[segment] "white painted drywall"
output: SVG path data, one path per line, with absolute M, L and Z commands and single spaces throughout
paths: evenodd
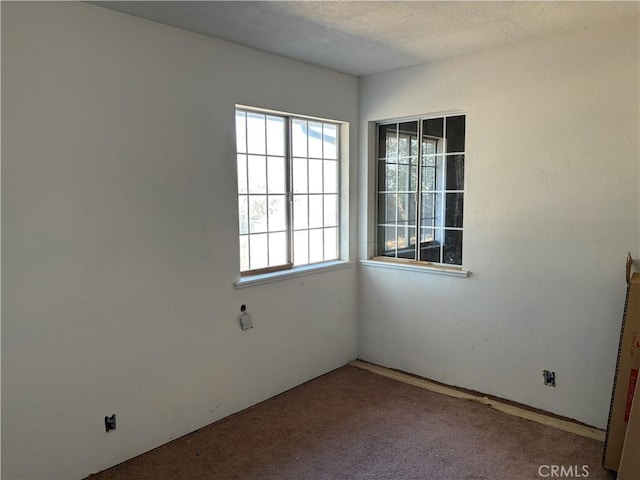
M 350 122 L 352 193 L 356 184 L 358 79 L 86 4 L 78 3 L 2 3 L 2 479 L 76 479 L 113 465 L 340 366 L 356 357 L 356 267 L 342 269 L 239 290 L 232 285 L 239 275 L 234 129 L 234 105 L 238 103 Z M 255 329 L 242 333 L 237 319 L 242 302 L 253 312 Z M 106 435 L 102 418 L 116 412 L 118 429 Z M 355 217 L 355 193 L 342 218 Z
M 368 124 L 377 120 L 462 109 L 467 112 L 464 266 L 473 273 L 468 279 L 360 266 L 359 356 L 363 359 L 451 384 L 486 392 L 577 419 L 600 428 L 606 425 L 625 292 L 624 269 L 626 252 L 638 248 L 639 90 L 638 17 L 609 28 L 597 29 L 366 77 L 361 80 L 361 165 L 359 203 L 367 212 L 359 218 L 360 256 L 365 259 L 373 253 L 373 162 L 367 136 Z M 557 371 L 557 388 L 543 386 L 542 369 Z

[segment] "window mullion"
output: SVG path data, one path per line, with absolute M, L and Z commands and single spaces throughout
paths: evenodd
M 268 118 L 265 114 L 264 130 L 264 134 L 265 142 L 264 140 L 265 162 L 265 202 L 267 222 L 267 230 L 266 234 L 267 246 L 267 265 L 271 267 L 270 244 L 270 234 L 271 228 L 270 221 L 269 202 L 270 198 L 269 193 L 269 172 L 268 149 L 268 134 L 267 130 Z
M 311 197 L 309 177 L 309 169 L 310 165 L 309 156 L 309 126 L 308 121 L 305 123 L 306 127 L 305 133 L 306 151 L 305 159 L 306 163 L 306 180 L 307 212 L 307 263 L 311 263 L 311 244 L 310 240 L 311 236 L 311 222 L 310 218 L 311 208 Z
M 416 247 L 415 258 L 417 261 L 421 260 L 420 256 L 421 240 L 421 217 L 422 195 L 421 189 L 422 185 L 422 121 L 418 119 L 418 125 L 417 132 L 418 136 L 417 141 L 417 169 L 416 200 Z
M 285 117 L 285 152 L 285 179 L 287 203 L 287 255 L 288 263 L 293 265 L 293 238 L 294 236 L 293 229 L 293 159 L 291 141 L 292 143 L 292 121 L 290 117 Z
M 249 144 L 248 135 L 248 121 L 247 112 L 244 112 L 245 145 L 245 157 L 247 186 L 246 191 L 247 224 L 247 242 L 248 264 L 250 270 L 252 266 L 251 257 L 251 232 L 250 209 L 250 202 L 249 179 L 249 155 L 248 142 Z
M 324 261 L 326 257 L 325 250 L 326 252 L 325 243 L 325 226 L 324 222 L 325 214 L 325 207 L 324 174 L 325 174 L 324 169 L 325 162 L 324 161 L 324 144 L 323 140 L 324 130 L 324 124 L 321 124 L 321 162 L 322 180 L 321 185 L 322 215 L 322 226 L 321 230 L 322 234 L 322 260 Z
M 441 200 L 440 219 L 441 234 L 440 257 L 440 263 L 444 263 L 444 250 L 446 234 L 445 225 L 446 227 L 446 220 L 445 216 L 446 208 L 446 170 L 448 146 L 447 143 L 447 117 L 444 117 L 443 122 L 443 144 L 442 167 Z
M 395 174 L 395 227 L 394 231 L 395 237 L 394 241 L 395 247 L 395 258 L 398 258 L 398 236 L 399 226 L 398 228 L 399 221 L 398 216 L 399 174 L 399 169 L 400 165 L 399 160 L 399 123 L 396 123 L 396 131 L 395 135 L 396 139 L 396 146 L 395 159 L 396 163 Z

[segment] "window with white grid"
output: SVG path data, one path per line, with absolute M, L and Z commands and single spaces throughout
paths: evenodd
M 377 256 L 455 266 L 462 266 L 465 142 L 465 116 L 460 114 L 433 117 L 426 117 L 396 122 L 378 123 L 377 128 Z
M 238 108 L 236 112 L 239 224 L 240 270 L 242 275 L 252 275 L 339 259 L 339 124 L 281 114 Z

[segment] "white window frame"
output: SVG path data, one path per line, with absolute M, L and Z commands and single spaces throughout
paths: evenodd
M 375 139 L 373 159 L 375 167 L 374 193 L 375 197 L 373 212 L 374 228 L 373 254 L 369 259 L 360 261 L 363 265 L 374 266 L 379 266 L 387 268 L 408 267 L 412 270 L 427 270 L 437 273 L 450 274 L 458 276 L 468 276 L 469 272 L 463 268 L 464 254 L 460 264 L 448 263 L 443 262 L 443 240 L 445 230 L 464 232 L 464 224 L 459 227 L 445 226 L 445 206 L 447 194 L 461 193 L 465 196 L 465 188 L 458 190 L 446 190 L 446 163 L 447 155 L 464 155 L 466 163 L 466 137 L 464 149 L 460 151 L 449 152 L 445 147 L 442 151 L 436 152 L 436 156 L 441 156 L 443 164 L 435 174 L 443 182 L 441 186 L 435 185 L 433 190 L 423 191 L 422 178 L 422 170 L 426 167 L 422 163 L 422 153 L 423 124 L 424 120 L 443 119 L 442 141 L 447 138 L 446 125 L 448 117 L 464 116 L 466 125 L 467 114 L 463 111 L 453 111 L 442 113 L 385 120 L 375 122 Z M 385 228 L 385 224 L 381 223 L 379 208 L 379 197 L 381 192 L 379 179 L 380 171 L 379 164 L 382 160 L 379 153 L 380 143 L 379 133 L 382 126 L 394 124 L 398 126 L 407 122 L 417 122 L 418 151 L 416 196 L 415 207 L 416 211 L 415 228 L 415 253 L 413 259 L 398 257 L 398 248 L 395 256 L 381 255 L 379 237 L 381 227 Z M 440 242 L 440 250 L 439 261 L 428 261 L 419 259 L 422 245 L 421 238 L 421 228 L 432 228 L 421 224 L 422 195 L 426 193 L 442 197 L 438 207 L 434 197 L 434 210 L 438 208 L 436 215 L 440 220 L 433 227 L 434 236 L 433 240 Z M 399 229 L 399 224 L 397 218 L 394 225 Z M 412 174 L 410 169 L 408 179 Z M 390 157 L 386 154 L 385 159 Z M 464 246 L 464 235 L 462 243 Z
M 342 194 L 341 179 L 342 161 L 341 141 L 343 123 L 338 121 L 238 105 L 235 107 L 235 117 L 239 112 L 284 118 L 285 151 L 283 156 L 285 165 L 287 253 L 287 262 L 277 265 L 269 265 L 264 268 L 244 269 L 240 266 L 241 277 L 235 286 L 264 283 L 273 278 L 284 275 L 304 275 L 318 270 L 339 268 L 343 263 L 341 259 L 341 246 L 344 227 L 341 222 Z M 335 158 L 325 155 L 323 142 L 321 157 L 311 156 L 308 150 L 306 156 L 297 155 L 295 160 L 306 160 L 307 191 L 301 193 L 294 190 L 294 163 L 292 131 L 292 124 L 301 122 L 320 123 L 324 133 L 325 125 L 335 128 Z M 305 197 L 308 203 L 311 196 L 322 198 L 322 226 L 313 226 L 309 223 L 304 228 L 297 228 L 294 222 L 294 198 Z M 321 260 L 311 261 L 310 238 L 307 244 L 307 260 L 303 262 L 294 260 L 294 233 L 307 232 L 307 237 L 311 231 L 321 231 L 323 250 Z M 322 165 L 322 192 L 309 192 L 309 167 L 310 161 L 316 162 L 320 160 Z M 327 188 L 324 175 L 328 162 L 335 162 L 335 188 Z M 331 224 L 332 215 L 329 216 L 330 224 L 326 224 L 325 210 L 328 200 L 335 198 L 335 224 Z M 242 234 L 240 206 L 238 217 L 239 221 L 238 240 L 246 237 L 249 243 L 250 233 L 249 205 L 247 211 L 247 231 Z M 245 138 L 246 145 L 242 153 L 236 144 L 236 165 L 241 155 L 249 157 L 248 147 L 249 139 Z M 335 232 L 335 249 L 331 247 L 327 252 L 327 243 Z M 250 190 L 242 193 L 238 187 L 237 194 L 239 200 L 245 195 L 249 200 Z M 307 202 L 307 222 L 310 222 L 310 210 Z M 261 194 L 268 195 L 268 173 L 266 192 Z M 307 151 L 309 146 L 309 137 L 307 133 Z M 263 157 L 268 158 L 266 149 Z M 265 146 L 268 140 L 265 133 Z M 248 179 L 249 166 L 246 170 Z M 238 136 L 236 131 L 236 141 Z

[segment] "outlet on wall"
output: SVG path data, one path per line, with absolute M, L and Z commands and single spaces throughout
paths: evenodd
M 105 416 L 104 418 L 105 428 L 106 432 L 117 429 L 116 428 L 116 417 L 115 413 L 110 416 Z
M 555 387 L 556 385 L 556 379 L 555 372 L 547 370 L 543 370 L 543 374 L 544 380 L 545 385 Z

